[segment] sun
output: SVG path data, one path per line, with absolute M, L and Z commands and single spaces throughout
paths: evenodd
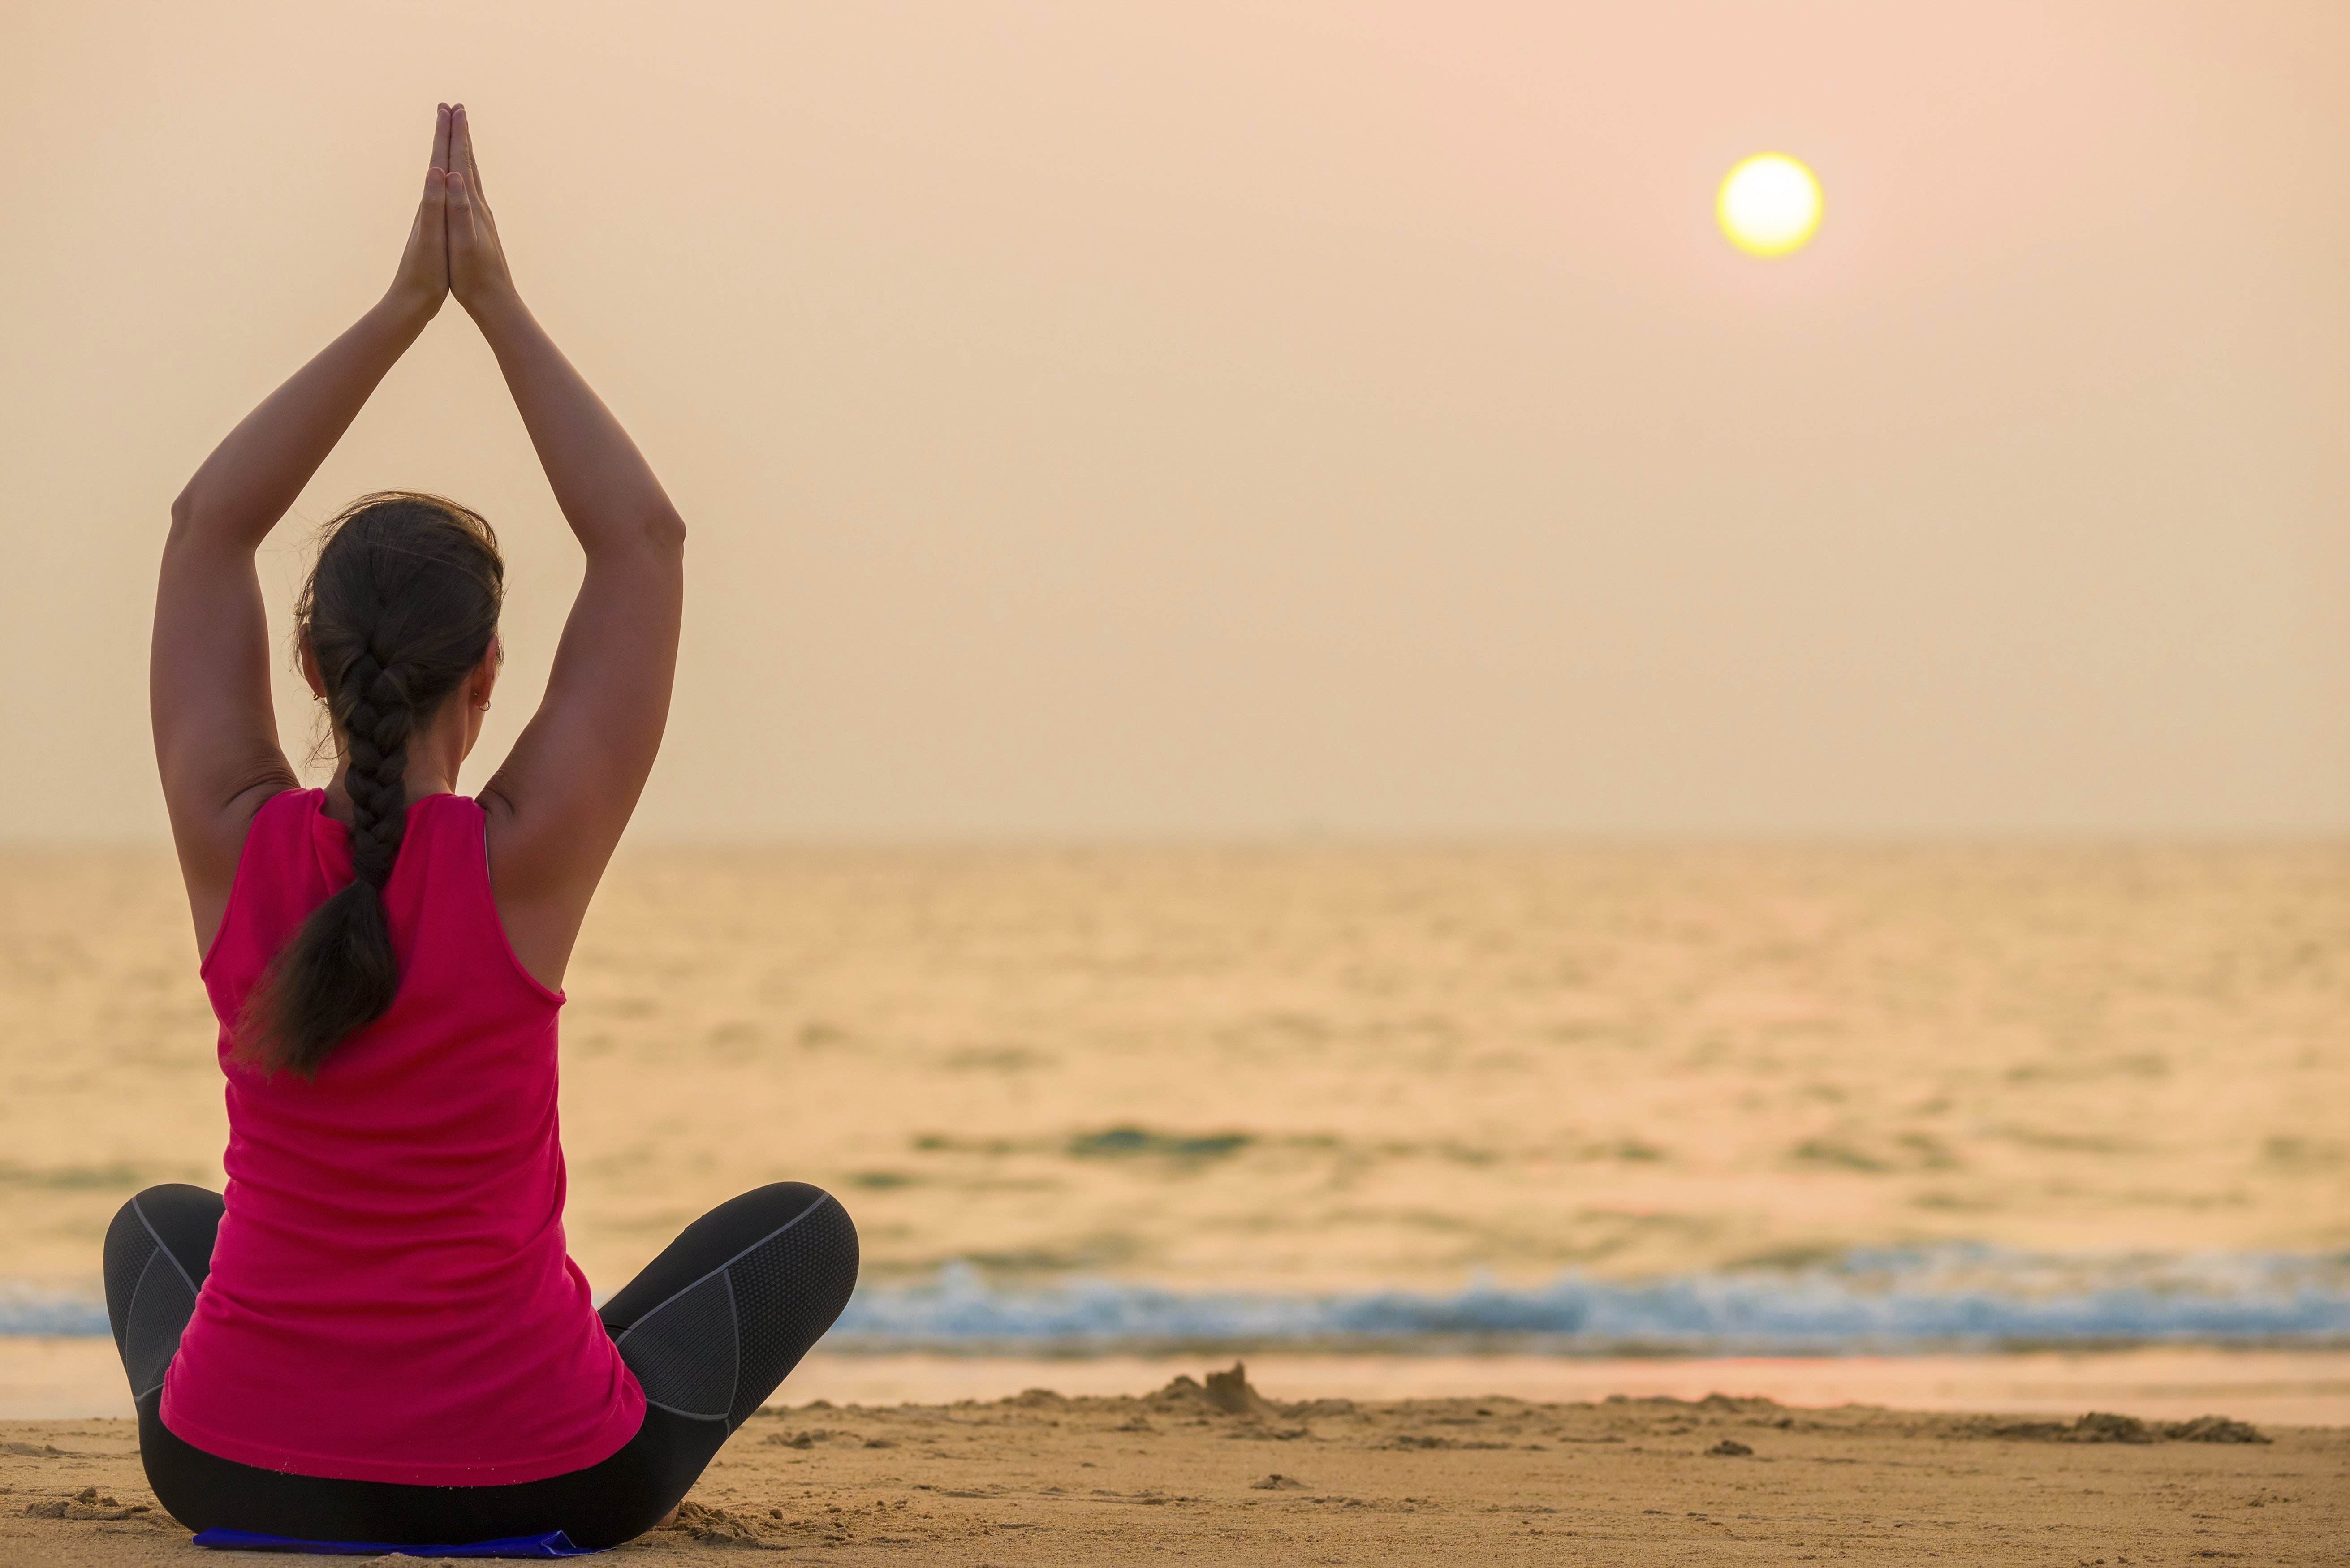
M 1781 153 L 1762 153 L 1745 159 L 1731 169 L 1720 186 L 1716 205 L 1717 217 L 1725 234 L 1738 248 L 1759 257 L 1772 258 L 1789 254 L 1805 245 L 1818 227 L 1823 207 L 1821 189 L 1812 171 L 1801 161 Z

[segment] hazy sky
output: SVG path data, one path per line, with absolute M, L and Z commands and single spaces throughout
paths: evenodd
M 687 643 L 671 734 L 639 820 L 647 836 L 1416 833 L 2345 832 L 2350 813 L 2350 5 L 2243 4 L 1143 5 L 0 5 L 0 108 L 16 192 L 0 262 L 0 836 L 159 836 L 143 675 L 154 563 L 170 498 L 228 425 L 380 293 L 410 222 L 438 98 L 464 99 L 523 292 L 643 444 L 691 525 Z M 511 546 L 510 666 L 481 756 L 502 753 L 540 682 L 577 563 L 483 344 L 453 303 L 380 392 L 264 561 L 282 607 L 314 524 L 355 492 L 394 484 L 447 491 L 488 513 Z M 1809 161 L 1828 200 L 1815 244 L 1776 264 L 1740 256 L 1712 229 L 1712 190 L 1738 157 L 1772 149 Z M 298 742 L 308 708 L 289 669 L 282 707 Z

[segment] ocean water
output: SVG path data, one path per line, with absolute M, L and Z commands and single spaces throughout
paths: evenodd
M 2169 1342 L 2345 1344 L 2350 1326 L 2350 845 L 1990 847 L 1473 846 L 637 850 L 616 865 L 567 982 L 565 1111 L 573 1248 L 599 1291 L 612 1291 L 694 1214 L 750 1185 L 792 1178 L 830 1186 L 859 1220 L 866 1276 L 835 1340 L 841 1348 L 1103 1352 L 1179 1345 L 1766 1353 Z M 0 855 L 0 1332 L 97 1333 L 97 1239 L 120 1199 L 154 1179 L 216 1180 L 223 1128 L 207 1012 L 168 855 L 127 849 Z

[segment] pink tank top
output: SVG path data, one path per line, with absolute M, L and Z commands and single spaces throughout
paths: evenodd
M 310 911 L 351 878 L 346 828 L 324 814 L 318 790 L 278 794 L 253 819 L 224 923 L 202 971 L 218 1020 L 228 1122 L 225 1207 L 210 1272 L 163 1386 L 162 1422 L 195 1448 L 248 1465 L 312 1476 L 432 1485 L 508 1485 L 562 1474 L 604 1460 L 638 1431 L 644 1398 L 594 1313 L 586 1279 L 567 1255 L 562 1220 L 567 1181 L 557 1121 L 556 1020 L 564 998 L 531 979 L 509 947 L 489 887 L 484 812 L 473 799 L 441 794 L 413 802 L 385 901 L 402 981 L 390 1011 L 337 1047 L 311 1082 L 287 1072 L 266 1077 L 231 1059 L 232 1028 L 250 987 Z

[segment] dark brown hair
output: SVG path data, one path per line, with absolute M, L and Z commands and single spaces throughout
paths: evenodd
M 396 862 L 405 826 L 407 752 L 411 732 L 452 696 L 492 646 L 502 606 L 504 568 L 494 532 L 483 517 L 458 504 L 423 493 L 391 492 L 362 495 L 324 529 L 319 555 L 296 606 L 297 632 L 316 659 L 334 729 L 342 744 L 352 816 L 348 839 L 355 879 L 313 911 L 249 994 L 239 1031 L 239 1056 L 255 1065 L 312 1076 L 336 1044 L 387 1012 L 398 992 L 399 975 L 381 894 Z

